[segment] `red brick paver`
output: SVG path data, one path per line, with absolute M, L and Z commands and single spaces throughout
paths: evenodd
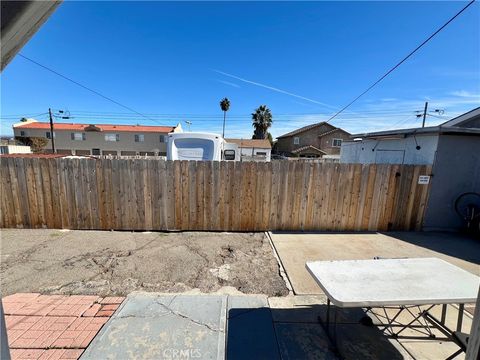
M 95 316 L 96 313 L 100 310 L 101 306 L 100 304 L 94 304 L 82 314 L 82 317 L 91 317 Z
M 125 298 L 123 297 L 105 297 L 98 302 L 101 304 L 121 304 Z
M 118 308 L 124 299 L 123 297 L 106 297 L 74 295 L 70 296 L 58 295 L 41 295 L 37 293 L 19 293 L 2 298 L 9 342 L 12 359 L 40 359 L 44 360 L 65 359 L 78 359 L 86 348 L 109 318 Z

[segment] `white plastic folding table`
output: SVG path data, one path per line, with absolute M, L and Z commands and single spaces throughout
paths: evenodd
M 400 259 L 314 261 L 305 263 L 307 269 L 327 296 L 327 314 L 326 323 L 322 324 L 331 342 L 336 348 L 336 326 L 337 308 L 383 308 L 394 307 L 399 310 L 393 317 L 389 319 L 386 328 L 390 328 L 390 336 L 397 337 L 404 330 L 421 319 L 427 320 L 436 325 L 440 325 L 443 333 L 448 336 L 452 331 L 446 327 L 445 322 L 447 304 L 459 304 L 459 313 L 457 321 L 457 331 L 461 331 L 463 315 L 464 304 L 476 302 L 480 281 L 479 277 L 438 258 L 404 258 Z M 406 311 L 412 315 L 413 319 L 410 323 L 406 324 L 398 331 L 394 331 L 392 325 L 400 313 Z M 430 314 L 429 310 L 436 305 L 443 305 L 441 319 L 437 319 Z M 330 312 L 331 302 L 334 306 L 333 323 L 333 338 L 330 332 Z M 423 304 L 429 306 L 415 315 L 411 310 L 413 306 L 420 308 Z M 427 324 L 429 337 L 434 337 Z

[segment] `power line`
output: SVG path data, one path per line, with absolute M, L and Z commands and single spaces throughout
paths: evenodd
M 185 113 L 184 113 L 145 113 L 145 115 L 154 116 L 156 115 L 167 116 L 223 116 L 224 115 L 218 113 L 212 114 Z M 106 112 L 86 110 L 70 110 L 70 112 L 81 113 L 106 114 L 118 115 L 122 115 L 129 116 L 129 113 L 121 112 Z M 398 109 L 378 109 L 376 110 L 370 110 L 362 111 L 362 114 L 379 113 L 402 112 Z M 287 115 L 320 115 L 325 116 L 325 114 L 321 113 L 280 113 L 274 112 L 274 117 L 278 116 Z M 244 114 L 237 114 L 232 116 L 251 116 L 251 113 L 246 113 Z M 350 114 L 350 116 L 354 116 L 356 114 Z M 230 117 L 233 115 L 227 115 Z
M 457 17 L 477 0 L 473 0 L 458 12 L 443 25 L 419 45 L 405 57 L 375 82 L 349 103 L 328 119 L 326 122 L 328 122 L 332 120 L 358 100 L 358 99 L 364 95 L 379 83 L 409 58 L 442 30 Z
M 126 109 L 143 117 L 147 119 L 149 119 L 148 117 L 137 111 L 112 99 L 112 98 L 106 96 L 101 93 L 86 86 L 50 68 L 39 63 L 34 60 L 23 55 L 19 53 L 17 55 L 53 73 L 65 79 L 66 80 L 71 82 L 82 88 L 91 92 L 113 103 Z

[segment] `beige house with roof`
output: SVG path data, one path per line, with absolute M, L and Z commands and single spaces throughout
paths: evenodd
M 275 145 L 274 152 L 280 154 L 284 154 L 288 156 L 315 158 L 327 156 L 339 156 L 342 142 L 350 138 L 350 133 L 325 122 L 309 125 L 277 137 L 277 141 Z
M 224 140 L 228 143 L 233 143 L 237 145 L 239 154 L 236 160 L 243 161 L 271 161 L 271 145 L 268 139 L 234 139 L 230 138 Z
M 56 152 L 61 154 L 78 155 L 110 155 L 133 156 L 139 155 L 144 156 L 166 155 L 166 144 L 169 132 L 182 132 L 181 125 L 173 126 L 116 125 L 106 124 L 56 123 L 54 127 L 54 141 Z M 31 119 L 13 125 L 13 129 L 15 138 L 34 137 L 42 137 L 48 139 L 48 143 L 45 148 L 45 152 L 52 152 L 50 123 L 46 122 L 41 122 Z

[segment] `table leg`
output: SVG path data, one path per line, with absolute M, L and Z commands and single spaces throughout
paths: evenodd
M 464 313 L 464 304 L 459 304 L 459 309 L 457 321 L 457 326 L 456 331 L 461 332 L 462 328 L 463 317 Z
M 337 324 L 337 306 L 335 306 L 334 309 L 334 315 L 333 332 L 333 344 L 335 351 L 338 351 L 337 342 L 337 328 L 336 330 Z
M 440 322 L 445 325 L 447 309 L 447 304 L 443 304 L 442 307 L 441 317 Z
M 326 319 L 325 323 L 319 315 L 318 319 L 331 345 L 331 349 L 337 356 L 341 357 L 338 351 L 337 344 L 336 326 L 337 324 L 337 307 L 333 305 L 331 307 L 331 303 L 329 299 L 327 299 Z M 333 307 L 333 324 L 331 324 L 330 313 L 330 308 Z M 330 327 L 334 328 L 333 329 L 333 335 L 332 333 Z

